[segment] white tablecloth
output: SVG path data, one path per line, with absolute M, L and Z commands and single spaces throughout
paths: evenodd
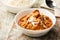
M 7 12 L 6 8 L 2 5 L 1 4 L 0 2 L 0 40 L 7 40 L 8 35 L 11 29 L 14 17 L 14 14 L 12 14 L 8 12 Z

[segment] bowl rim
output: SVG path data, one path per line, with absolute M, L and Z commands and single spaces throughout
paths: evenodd
M 54 26 L 56 22 L 56 18 L 55 15 L 52 14 L 52 13 L 45 9 L 42 10 L 44 10 L 48 11 L 50 13 L 54 16 L 55 20 L 55 23 L 51 25 L 52 26 L 48 28 L 43 30 L 31 30 L 20 27 L 16 21 L 17 15 L 19 15 L 19 13 L 23 12 L 24 10 L 23 10 L 17 13 L 17 14 L 15 17 L 15 24 L 19 27 L 25 30 L 37 32 L 35 31 L 42 31 L 42 32 L 46 30 L 50 29 Z M 31 8 L 27 9 L 24 9 L 27 10 L 33 9 L 33 10 L 37 9 L 41 9 L 43 8 Z
M 2 1 L 3 4 L 9 7 L 19 8 L 23 8 L 19 6 L 17 7 L 18 6 L 13 6 L 9 5 L 6 3 L 5 3 Z M 36 1 L 37 0 L 33 0 L 33 2 L 31 2 L 31 4 L 27 6 L 24 6 L 24 8 L 26 7 L 30 8 L 28 7 L 32 7 L 32 6 Z

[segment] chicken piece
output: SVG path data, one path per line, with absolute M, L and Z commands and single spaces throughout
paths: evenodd
M 46 26 L 48 29 L 52 24 L 51 18 L 50 20 L 49 17 L 45 16 L 45 20 L 43 22 Z
M 29 23 L 26 28 L 27 29 L 31 29 L 33 25 L 30 23 Z
M 36 30 L 38 26 L 39 25 L 35 25 L 30 29 L 32 30 Z
M 44 16 L 43 18 L 44 15 L 40 15 L 38 18 L 41 20 L 44 20 Z
M 23 21 L 19 20 L 18 23 L 19 25 L 22 24 Z
M 31 15 L 27 15 L 21 18 L 22 21 L 27 21 L 30 16 Z
M 39 29 L 41 30 L 45 29 L 43 26 L 43 24 L 39 23 Z
M 52 24 L 51 22 L 49 23 L 44 24 L 47 26 L 48 29 Z
M 20 25 L 21 27 L 26 28 L 26 27 L 28 24 L 28 22 L 22 22 Z
M 39 10 L 36 10 L 32 12 L 34 13 L 30 14 L 35 17 L 38 17 L 40 15 Z
M 38 18 L 36 19 L 38 23 L 39 22 L 42 21 Z

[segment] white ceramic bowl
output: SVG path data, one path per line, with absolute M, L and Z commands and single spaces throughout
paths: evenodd
M 33 6 L 36 1 L 37 0 L 31 0 L 31 4 L 27 6 L 22 6 L 24 7 L 18 6 L 20 7 L 8 5 L 8 2 L 11 0 L 3 0 L 5 1 L 2 0 L 2 2 L 9 12 L 16 13 L 23 9 L 26 9 L 32 7 L 32 4 Z
M 20 12 L 16 15 L 15 20 L 16 26 L 19 27 L 20 30 L 26 35 L 33 37 L 37 37 L 42 36 L 49 32 L 50 30 L 54 25 L 56 21 L 56 19 L 54 15 L 50 12 L 44 9 L 36 8 L 32 8 L 34 9 L 27 9 Z M 51 27 L 43 30 L 30 30 L 23 28 L 18 25 L 18 20 L 23 16 L 29 14 L 34 10 L 36 10 L 36 9 L 40 11 L 40 13 L 41 13 L 47 16 L 51 19 L 53 24 L 52 25 Z

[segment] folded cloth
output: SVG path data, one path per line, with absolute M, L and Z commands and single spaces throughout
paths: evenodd
M 7 40 L 8 35 L 12 27 L 12 23 L 14 16 L 14 15 L 8 12 L 7 11 L 1 4 L 0 7 L 0 40 Z

